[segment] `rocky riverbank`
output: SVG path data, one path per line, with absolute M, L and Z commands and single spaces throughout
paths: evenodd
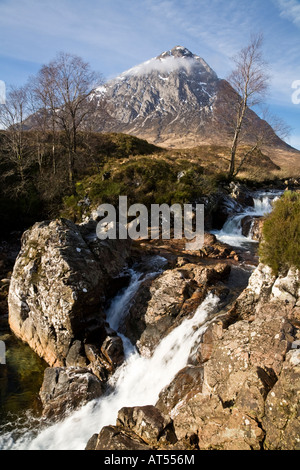
M 132 246 L 131 242 L 114 240 L 100 241 L 96 236 L 96 222 L 91 222 L 87 225 L 77 226 L 69 221 L 63 219 L 54 221 L 38 223 L 23 234 L 21 249 L 13 269 L 8 298 L 10 328 L 16 336 L 31 347 L 50 367 L 46 369 L 40 396 L 43 407 L 43 416 L 47 418 L 62 418 L 65 414 L 102 395 L 109 378 L 124 361 L 123 343 L 117 332 L 107 322 L 105 311 L 110 299 L 122 286 L 128 284 L 128 268 L 134 266 L 142 272 L 144 277 L 141 281 L 127 314 L 120 326 L 119 331 L 127 336 L 143 355 L 150 355 L 163 337 L 194 312 L 210 291 L 218 292 L 226 304 L 234 296 L 225 283 L 231 274 L 231 264 L 238 256 L 225 245 L 218 243 L 215 237 L 207 234 L 204 249 L 210 254 L 203 259 L 204 254 L 175 250 L 171 243 L 162 247 L 139 243 Z M 164 271 L 148 278 L 149 259 L 159 256 L 165 259 Z
M 275 278 L 267 267 L 259 265 L 250 278 L 248 286 L 229 309 L 217 316 L 209 326 L 189 363 L 161 393 L 155 406 L 121 408 L 116 423 L 105 427 L 88 442 L 87 449 L 168 449 L 285 450 L 299 450 L 300 328 L 300 274 L 291 270 L 285 275 Z
M 300 323 L 300 276 L 298 271 L 291 269 L 275 278 L 269 268 L 259 263 L 255 252 L 234 248 L 219 241 L 214 234 L 206 232 L 203 250 L 195 252 L 184 251 L 185 240 L 122 242 L 116 240 L 100 241 L 96 236 L 96 221 L 78 225 L 64 219 L 36 223 L 23 235 L 21 248 L 11 276 L 8 299 L 10 328 L 17 337 L 27 344 L 48 363 L 39 395 L 44 417 L 49 423 L 59 422 L 90 401 L 104 397 L 111 387 L 111 379 L 127 359 L 125 337 L 133 344 L 141 357 L 152 358 L 161 341 L 192 316 L 210 295 L 218 298 L 218 304 L 195 343 L 186 363 L 160 392 L 157 401 L 143 406 L 120 406 L 117 419 L 91 436 L 86 449 L 132 450 L 137 449 L 299 449 Z M 251 193 L 235 185 L 228 194 L 222 194 L 218 204 L 209 201 L 207 227 L 213 228 L 220 217 L 227 221 L 235 208 L 252 206 Z M 126 314 L 114 329 L 108 321 L 107 312 L 116 295 L 129 290 L 133 272 L 139 275 L 132 298 L 126 307 Z M 154 269 L 153 259 L 164 260 Z M 258 239 L 262 229 L 258 227 L 256 232 Z

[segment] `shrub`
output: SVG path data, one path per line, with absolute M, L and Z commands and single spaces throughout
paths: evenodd
M 300 194 L 295 192 L 287 191 L 281 198 L 274 203 L 274 208 L 271 214 L 267 216 L 263 226 L 263 240 L 260 246 L 259 253 L 262 262 L 266 264 L 272 268 L 273 273 L 277 275 L 278 273 L 286 270 L 293 266 L 300 269 Z
M 203 168 L 199 163 L 173 159 L 169 161 L 158 156 L 137 156 L 116 164 L 115 160 L 108 161 L 103 167 L 102 171 L 87 177 L 76 183 L 75 192 L 73 196 L 64 199 L 63 216 L 79 221 L 83 211 L 86 216 L 88 211 L 103 203 L 109 203 L 116 206 L 120 195 L 127 196 L 129 205 L 136 203 L 144 204 L 148 209 L 153 204 L 195 203 L 204 195 L 210 194 L 216 191 L 218 187 L 216 175 L 205 175 Z M 77 205 L 86 195 L 91 203 L 89 208 Z

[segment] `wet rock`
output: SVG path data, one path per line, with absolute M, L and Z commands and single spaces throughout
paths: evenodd
M 244 216 L 241 221 L 242 235 L 251 239 L 252 240 L 260 241 L 262 238 L 262 233 L 264 217 L 256 217 L 249 215 Z
M 230 182 L 230 186 L 231 194 L 230 192 L 231 197 L 241 205 L 245 207 L 254 207 L 254 201 L 252 196 L 247 188 L 238 183 L 232 182 L 231 184 Z
M 242 206 L 232 197 L 225 194 L 221 194 L 215 207 L 211 212 L 211 225 L 212 229 L 220 230 L 222 228 L 229 217 L 234 214 L 241 211 Z
M 120 426 L 113 426 L 111 425 L 103 427 L 99 435 L 95 435 L 89 440 L 87 445 L 86 450 L 107 450 L 111 451 L 138 450 L 147 450 L 151 449 L 145 442 L 136 435 L 133 431 L 127 430 Z
M 179 371 L 178 373 L 170 384 L 162 390 L 157 401 L 156 406 L 161 412 L 165 416 L 170 415 L 172 410 L 182 401 L 191 391 L 192 389 L 194 394 L 198 391 L 202 391 L 203 381 L 203 368 L 199 366 L 188 366 Z
M 149 405 L 150 406 L 132 407 L 124 407 L 118 413 L 117 421 L 115 426 L 112 425 L 103 427 L 98 435 L 93 435 L 86 446 L 86 450 L 149 450 L 159 448 L 164 449 L 174 445 L 178 441 L 174 431 L 172 422 L 169 418 L 165 418 L 156 407 Z
M 223 334 L 224 324 L 224 318 L 223 322 L 220 320 L 209 325 L 204 333 L 201 338 L 200 344 L 198 345 L 197 350 L 193 357 L 193 361 L 197 364 L 203 364 L 210 359 L 216 342 L 217 341 L 222 338 Z
M 253 219 L 252 225 L 250 231 L 250 233 L 251 239 L 260 242 L 262 239 L 263 235 L 263 231 L 264 217 L 257 217 Z
M 249 216 L 245 216 L 241 221 L 242 235 L 246 237 L 247 237 L 250 235 L 250 231 L 252 226 L 253 221 L 253 217 Z
M 73 366 L 84 367 L 86 366 L 88 362 L 87 357 L 85 354 L 83 343 L 79 340 L 75 340 L 69 350 L 68 354 L 66 358 L 66 366 L 69 367 Z
M 40 392 L 40 396 L 43 407 L 43 416 L 48 419 L 60 419 L 67 414 L 77 409 L 89 401 L 101 396 L 103 392 L 103 385 L 94 374 L 90 373 L 86 368 L 81 368 L 69 367 L 63 368 L 56 367 L 45 369 L 43 383 Z
M 101 347 L 101 351 L 104 356 L 109 363 L 115 368 L 122 364 L 124 358 L 124 354 L 123 343 L 120 337 L 116 335 L 110 335 L 106 337 Z
M 110 329 L 105 328 L 107 335 L 101 345 L 101 346 L 91 343 L 85 342 L 84 349 L 85 355 L 89 362 L 88 366 L 99 379 L 105 382 L 116 369 L 117 367 L 121 365 L 124 359 L 124 353 L 123 342 L 116 332 L 109 328 Z
M 150 446 L 157 446 L 159 441 L 163 442 L 167 441 L 171 444 L 176 442 L 177 439 L 173 430 L 171 420 L 164 417 L 156 407 L 149 405 L 150 406 L 134 407 L 124 407 L 119 411 L 116 424 L 132 431 Z
M 136 344 L 142 354 L 146 356 L 151 355 L 154 349 L 161 339 L 175 327 L 185 318 L 193 314 L 198 306 L 202 303 L 210 287 L 215 285 L 229 278 L 231 267 L 225 263 L 220 263 L 210 266 L 202 266 L 191 263 L 187 263 L 181 267 L 167 270 L 153 280 L 148 280 L 142 284 L 135 297 L 134 301 L 124 322 L 121 330 Z M 228 290 L 223 290 L 222 295 L 228 295 Z
M 253 240 L 260 241 L 262 238 L 262 233 L 264 217 L 260 217 L 247 215 L 241 221 L 242 235 L 249 238 Z

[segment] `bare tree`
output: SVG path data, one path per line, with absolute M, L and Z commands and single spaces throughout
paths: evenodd
M 4 135 L 7 147 L 7 151 L 6 153 L 9 160 L 17 169 L 22 185 L 24 187 L 25 179 L 25 170 L 28 164 L 28 143 L 26 138 L 24 122 L 28 115 L 28 93 L 26 87 L 15 88 L 11 87 L 7 94 L 6 103 L 0 106 L 0 124 L 6 131 Z
M 61 129 L 64 131 L 68 152 L 68 171 L 70 184 L 73 185 L 74 175 L 74 163 L 77 150 L 77 143 L 78 131 L 90 114 L 94 112 L 96 104 L 92 97 L 95 87 L 99 85 L 102 81 L 100 76 L 91 70 L 89 64 L 85 62 L 78 56 L 66 53 L 60 53 L 56 58 L 47 65 L 44 65 L 40 71 L 35 81 L 35 95 L 46 110 L 49 115 L 52 131 L 54 137 L 55 129 Z M 55 161 L 54 148 L 53 143 L 53 161 Z
M 53 82 L 53 78 L 49 68 L 45 66 L 43 66 L 36 76 L 32 77 L 29 82 L 30 95 L 31 95 L 32 112 L 31 119 L 32 123 L 31 127 L 41 132 L 41 136 L 45 138 L 47 132 L 51 131 L 52 146 L 52 163 L 53 173 L 55 176 L 57 167 L 56 154 L 56 147 L 58 138 L 57 135 L 58 131 L 55 89 Z
M 230 156 L 230 166 L 228 176 L 231 178 L 236 175 L 236 154 L 242 130 L 250 122 L 247 118 L 247 113 L 250 108 L 261 103 L 265 97 L 269 86 L 269 75 L 267 71 L 267 65 L 262 56 L 262 48 L 263 36 L 261 34 L 251 37 L 249 45 L 244 48 L 234 57 L 235 68 L 227 79 L 232 88 L 230 91 L 228 87 L 229 100 L 233 106 L 233 114 L 234 122 Z M 255 142 L 253 148 L 249 150 L 250 154 L 257 146 L 259 142 Z

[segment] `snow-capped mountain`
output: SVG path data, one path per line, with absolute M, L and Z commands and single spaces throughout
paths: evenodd
M 88 117 L 81 122 L 81 129 L 97 132 L 113 132 L 130 134 L 145 139 L 151 143 L 171 148 L 186 148 L 204 144 L 231 145 L 236 119 L 236 107 L 239 101 L 237 94 L 226 80 L 220 79 L 204 59 L 194 54 L 184 47 L 178 46 L 128 70 L 94 90 L 90 96 L 92 103 Z M 240 143 L 253 144 L 263 135 L 268 137 L 267 147 L 274 153 L 275 148 L 286 151 L 295 150 L 278 137 L 269 124 L 248 108 L 245 117 L 245 125 L 240 135 Z M 29 129 L 37 126 L 39 111 L 25 119 L 24 128 Z
M 237 96 L 227 81 L 220 78 L 202 58 L 194 54 L 184 47 L 178 46 L 124 72 L 116 78 L 96 89 L 94 97 L 99 103 L 98 111 L 94 114 L 93 125 L 95 131 L 106 132 L 121 132 L 134 135 L 147 140 L 152 143 L 168 147 L 191 147 L 204 143 L 227 144 L 231 142 L 228 131 L 233 130 L 229 121 L 235 121 L 235 112 L 236 98 L 231 98 Z M 249 109 L 246 116 L 247 126 L 245 136 L 245 143 L 253 142 L 253 135 L 262 130 L 271 135 L 275 145 L 280 147 L 287 145 L 277 137 L 269 125 Z
M 100 101 L 104 99 L 105 103 L 105 113 L 99 112 L 96 116 L 97 130 L 123 132 L 145 138 L 154 143 L 178 144 L 182 139 L 190 144 L 195 144 L 200 140 L 206 140 L 208 130 L 207 125 L 213 114 L 213 107 L 218 93 L 220 81 L 216 74 L 202 58 L 181 46 L 177 46 L 172 49 L 154 58 L 128 70 L 96 90 L 96 98 Z

